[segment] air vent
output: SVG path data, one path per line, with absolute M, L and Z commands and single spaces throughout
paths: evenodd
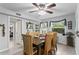
M 21 14 L 20 13 L 16 13 L 17 16 L 21 16 Z

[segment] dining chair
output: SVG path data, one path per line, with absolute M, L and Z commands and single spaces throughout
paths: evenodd
M 33 36 L 39 36 L 41 34 L 38 32 L 29 32 L 25 33 Z
M 54 45 L 57 51 L 57 32 L 55 32 L 54 35 Z
M 45 41 L 45 45 L 44 54 L 47 55 L 50 53 L 48 52 L 52 53 L 52 49 L 51 51 L 52 45 L 51 46 L 52 39 L 52 35 L 48 35 L 47 33 Z
M 52 50 L 54 50 L 54 55 L 56 53 L 57 49 L 57 32 L 53 32 L 53 36 L 52 43 Z
M 52 43 L 51 41 L 52 48 L 51 48 L 53 52 L 54 50 L 54 55 L 56 53 L 57 49 L 57 32 L 49 32 L 46 34 L 48 34 L 52 35 L 53 39 L 52 37 Z
M 34 32 L 34 35 L 39 36 L 41 34 L 38 32 Z
M 25 55 L 33 55 L 37 53 L 37 48 L 35 47 L 33 47 L 32 41 L 33 43 L 32 36 L 30 35 L 22 35 L 23 39 L 24 49 L 23 51 Z

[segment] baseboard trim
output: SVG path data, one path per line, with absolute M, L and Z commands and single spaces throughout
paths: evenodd
M 76 55 L 79 55 L 79 53 L 77 51 L 76 46 L 75 49 Z
M 68 45 L 63 43 L 58 42 L 56 43 L 66 45 Z
M 8 48 L 0 50 L 0 52 L 3 52 L 10 49 L 11 48 Z

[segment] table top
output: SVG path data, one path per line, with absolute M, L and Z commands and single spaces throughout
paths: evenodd
M 41 39 L 43 38 L 40 39 L 40 37 L 36 36 L 35 37 L 33 40 L 33 44 L 38 45 L 45 42 L 45 38 Z

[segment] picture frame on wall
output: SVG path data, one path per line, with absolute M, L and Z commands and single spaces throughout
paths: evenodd
M 72 21 L 68 21 L 68 29 L 72 29 Z

